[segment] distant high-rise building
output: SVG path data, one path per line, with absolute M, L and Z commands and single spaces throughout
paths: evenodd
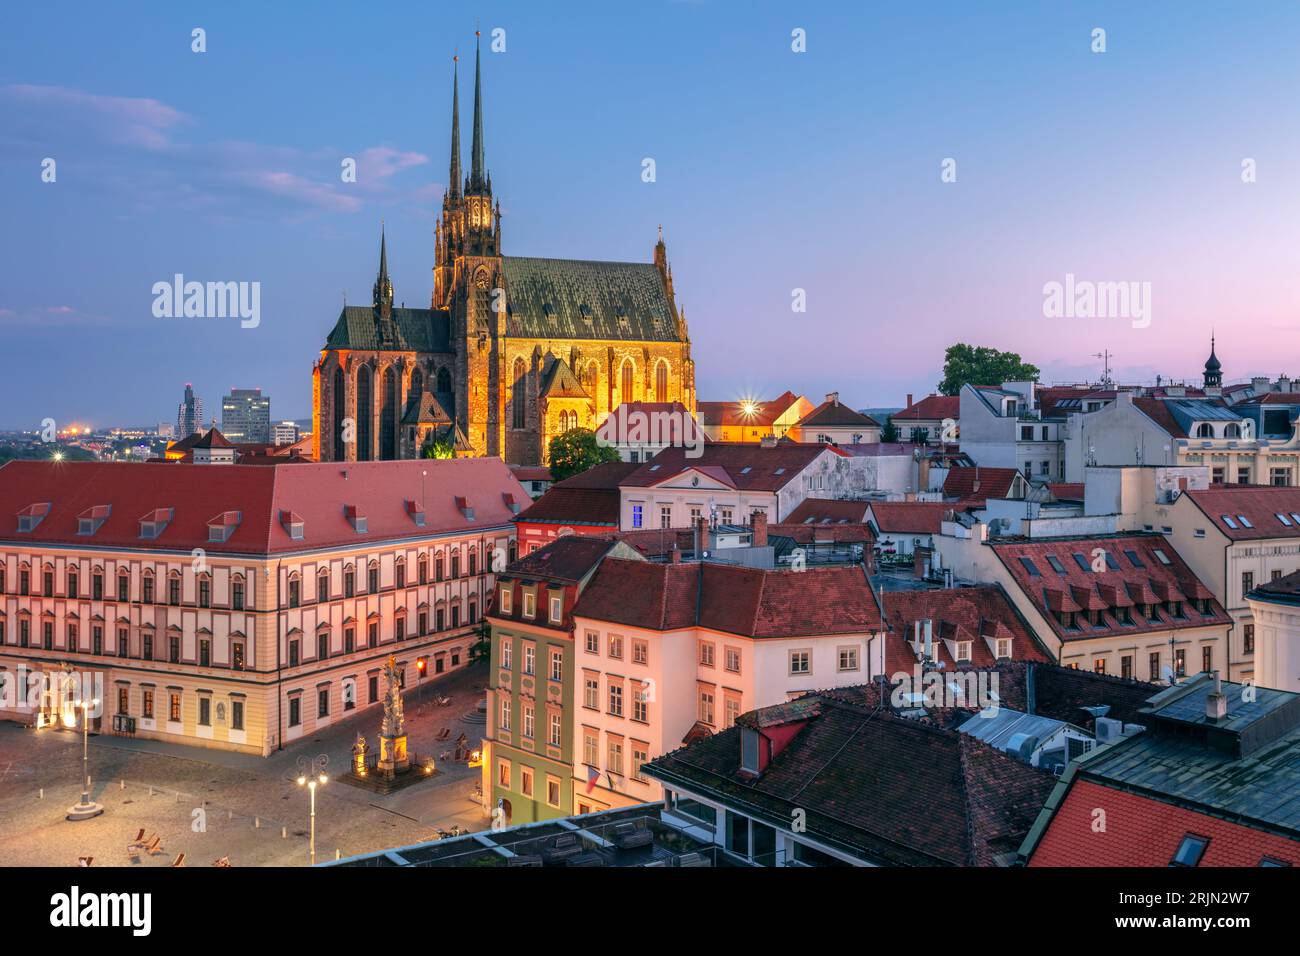
M 263 395 L 260 388 L 248 389 L 232 389 L 230 394 L 223 397 L 222 405 L 221 432 L 233 443 L 269 443 L 271 439 L 270 410 L 270 397 Z
M 185 387 L 183 402 L 179 405 L 176 432 L 175 437 L 179 440 L 203 430 L 203 404 L 202 399 L 195 395 L 192 384 L 187 383 Z
M 276 446 L 295 444 L 300 438 L 300 431 L 297 425 L 292 421 L 283 421 L 273 426 L 272 433 L 272 440 Z

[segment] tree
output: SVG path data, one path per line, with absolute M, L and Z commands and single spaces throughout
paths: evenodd
M 899 432 L 897 427 L 892 420 L 892 416 L 887 416 L 881 432 L 880 442 L 885 443 L 896 443 L 899 439 Z
M 421 450 L 421 457 L 427 459 L 450 459 L 454 457 L 454 446 L 448 438 L 435 438 L 431 436 Z
M 929 428 L 919 427 L 911 428 L 910 435 L 910 442 L 919 445 L 924 445 L 928 443 Z
M 561 481 L 603 462 L 620 460 L 617 450 L 611 446 L 599 444 L 594 431 L 584 428 L 571 428 L 563 433 L 552 437 L 549 444 L 549 455 L 551 476 L 554 481 Z
M 470 645 L 468 652 L 469 662 L 473 664 L 482 661 L 490 660 L 491 650 L 491 626 L 485 617 L 471 632 L 474 638 L 474 643 Z
M 1004 352 L 988 347 L 977 347 L 960 343 L 949 347 L 945 354 L 944 375 L 938 386 L 939 393 L 950 396 L 957 395 L 965 384 L 980 385 L 999 385 L 1009 381 L 1037 381 L 1041 371 L 1034 365 L 1023 362 L 1018 353 Z

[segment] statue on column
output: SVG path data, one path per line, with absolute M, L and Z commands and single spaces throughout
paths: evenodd
M 386 683 L 383 703 L 384 715 L 379 738 L 380 748 L 378 766 L 381 773 L 389 777 L 398 772 L 405 772 L 409 767 L 401 690 L 400 676 L 395 656 L 391 654 L 383 670 Z

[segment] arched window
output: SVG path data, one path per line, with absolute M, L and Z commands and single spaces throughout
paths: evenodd
M 347 416 L 345 382 L 343 368 L 339 367 L 334 370 L 332 391 L 333 409 L 333 457 L 337 462 L 346 460 L 346 449 L 344 439 L 344 420 Z
M 621 402 L 628 403 L 635 401 L 635 368 L 631 359 L 627 357 L 622 364 L 620 372 L 621 386 Z
M 512 387 L 512 428 L 521 429 L 525 427 L 526 398 L 526 366 L 523 358 L 517 358 L 513 364 Z
M 668 389 L 669 373 L 667 361 L 661 360 L 656 364 L 655 375 L 655 402 L 664 403 L 668 401 Z
M 367 461 L 373 458 L 372 422 L 373 406 L 373 373 L 369 365 L 363 365 L 358 369 L 356 390 L 357 398 L 357 420 L 355 424 L 356 460 Z
M 437 372 L 436 381 L 436 390 L 439 396 L 439 400 L 449 415 L 455 416 L 455 396 L 450 371 L 444 366 Z
M 1214 438 L 1214 430 L 1212 424 L 1208 423 L 1203 423 L 1197 427 L 1197 438 Z
M 422 372 L 419 368 L 415 368 L 412 372 L 408 394 L 408 404 L 410 398 L 418 399 L 424 388 L 424 377 Z
M 450 374 L 447 368 L 443 367 L 437 372 L 437 386 L 436 391 L 444 393 L 450 393 L 453 391 Z
M 596 361 L 589 362 L 581 374 L 580 383 L 591 398 L 595 398 L 598 384 L 598 369 Z
M 330 600 L 330 574 L 328 569 L 321 569 L 317 576 L 317 600 L 322 602 Z
M 1229 423 L 1224 430 L 1224 437 L 1232 439 L 1241 438 L 1241 426 L 1234 423 Z

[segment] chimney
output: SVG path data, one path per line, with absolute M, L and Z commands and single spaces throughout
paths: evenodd
M 906 407 L 908 408 L 912 407 L 913 403 L 913 393 L 907 393 L 906 398 Z
M 923 623 L 924 627 L 924 655 L 927 660 L 933 660 L 932 631 L 932 619 L 926 618 Z
M 695 555 L 697 560 L 702 559 L 704 550 L 709 549 L 709 522 L 707 517 L 702 515 L 696 519 L 694 531 L 695 541 Z
M 1214 690 L 1207 696 L 1206 705 L 1206 718 L 1212 722 L 1222 721 L 1227 715 L 1227 698 L 1222 692 L 1222 686 L 1220 674 L 1216 669 L 1213 673 L 1214 679 Z
M 838 392 L 826 393 L 826 402 L 833 405 L 839 405 Z
M 681 564 L 681 552 L 675 545 L 670 552 L 670 562 L 673 564 Z
M 762 547 L 766 546 L 768 542 L 767 529 L 767 516 L 765 511 L 754 511 L 751 516 L 751 524 L 752 530 L 751 545 L 755 547 Z

